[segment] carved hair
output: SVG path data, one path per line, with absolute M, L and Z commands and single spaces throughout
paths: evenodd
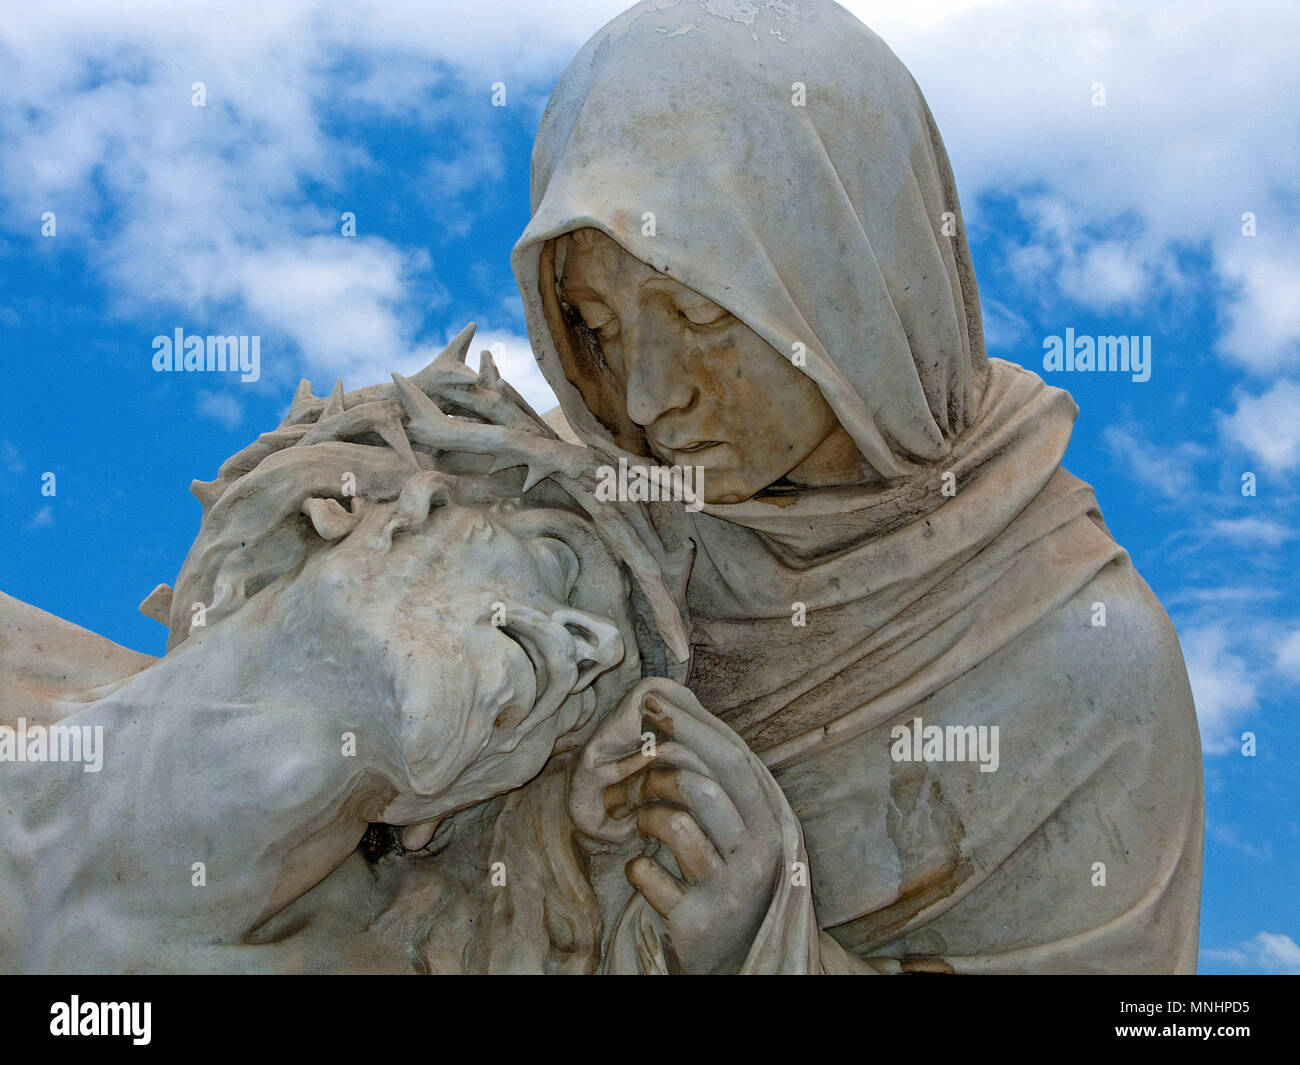
M 680 663 L 687 657 L 683 591 L 670 589 L 664 572 L 677 569 L 639 504 L 595 500 L 596 468 L 612 460 L 600 450 L 564 443 L 500 376 L 489 353 L 484 350 L 477 375 L 463 361 L 475 328 L 471 322 L 430 365 L 410 379 L 394 373 L 393 381 L 346 393 L 338 382 L 328 397 L 315 397 L 307 380 L 300 383 L 284 422 L 223 463 L 215 480 L 190 486 L 205 508 L 201 529 L 179 576 L 170 611 L 169 651 L 187 638 L 193 604 L 204 603 L 209 622 L 231 612 L 327 542 L 342 540 L 357 526 L 367 505 L 398 502 L 385 526 L 388 534 L 423 524 L 433 503 L 453 493 L 456 502 L 502 510 L 528 503 L 578 513 L 632 573 L 654 619 L 659 638 Z

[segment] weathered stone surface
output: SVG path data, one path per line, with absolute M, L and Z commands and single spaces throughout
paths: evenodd
M 318 398 L 304 381 L 285 420 L 194 486 L 205 516 L 174 590 L 159 586 L 141 607 L 171 629 L 165 657 L 140 656 L 12 599 L 0 598 L 0 788 L 0 968 L 10 971 L 1039 972 L 1189 971 L 1195 966 L 1203 821 L 1199 738 L 1181 651 L 1166 615 L 1105 527 L 1091 489 L 1060 467 L 1076 409 L 1068 395 L 984 351 L 975 278 L 948 159 L 918 87 L 881 41 L 833 3 L 641 3 L 595 35 L 561 78 L 536 138 L 530 223 L 512 255 L 533 346 L 562 407 L 540 418 L 484 359 L 478 374 L 464 365 L 472 326 L 421 374 Z

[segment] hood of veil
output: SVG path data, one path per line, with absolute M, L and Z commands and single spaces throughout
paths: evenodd
M 602 230 L 632 255 L 726 308 L 788 358 L 796 353 L 868 463 L 885 478 L 898 478 L 943 458 L 976 412 L 985 360 L 976 283 L 948 159 L 925 101 L 910 74 L 879 38 L 835 4 L 659 2 L 634 6 L 591 39 L 562 75 L 543 117 L 532 154 L 531 221 L 512 255 L 534 350 L 571 426 L 588 443 L 612 444 L 611 419 L 590 410 L 570 380 L 544 309 L 542 259 L 548 240 L 583 226 Z
M 909 72 L 878 37 L 836 4 L 649 0 L 613 20 L 585 45 L 561 77 L 541 121 L 532 159 L 531 220 L 512 255 L 534 353 L 578 437 L 613 454 L 632 450 L 622 398 L 600 359 L 576 350 L 558 316 L 556 236 L 587 226 L 604 232 L 629 253 L 727 309 L 784 355 L 805 352 L 804 366 L 878 478 L 845 487 L 763 493 L 744 503 L 707 506 L 689 519 L 696 552 L 691 575 L 692 689 L 759 752 L 826 739 L 831 721 L 851 733 L 877 726 L 907 705 L 875 697 L 886 685 L 910 677 L 920 698 L 1014 638 L 1123 553 L 1104 530 L 1091 489 L 1059 468 L 1077 409 L 1067 393 L 984 351 L 977 289 L 951 169 L 929 109 Z M 794 657 L 769 654 L 789 641 L 791 603 L 804 603 L 820 638 Z

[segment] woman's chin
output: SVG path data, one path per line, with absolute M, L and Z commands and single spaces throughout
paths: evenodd
M 765 486 L 751 484 L 748 479 L 743 479 L 727 471 L 712 471 L 706 468 L 702 476 L 703 490 L 698 493 L 706 505 L 726 505 L 746 502 Z

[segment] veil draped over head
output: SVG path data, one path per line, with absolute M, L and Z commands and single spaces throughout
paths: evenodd
M 804 826 L 820 923 L 859 955 L 900 959 L 938 954 L 957 969 L 1054 968 L 1067 956 L 1081 967 L 1184 968 L 1194 964 L 1200 864 L 1200 753 L 1180 653 L 1167 619 L 1103 524 L 1091 488 L 1060 468 L 1076 409 L 1068 394 L 985 352 L 976 284 L 950 164 L 928 108 L 910 74 L 877 36 L 829 0 L 645 0 L 597 32 L 562 75 L 541 122 L 532 159 L 531 220 L 512 254 L 533 349 L 570 425 L 582 440 L 618 454 L 630 450 L 616 385 L 598 360 L 582 360 L 557 324 L 555 238 L 584 226 L 603 231 L 631 254 L 730 311 L 813 379 L 880 482 L 765 496 L 684 516 L 697 549 L 688 589 L 693 643 L 690 688 L 771 767 Z M 1139 880 L 1144 889 L 1053 915 L 1014 914 L 1026 928 L 1004 934 L 996 951 L 978 941 L 979 928 L 1006 924 L 993 871 L 1017 854 L 1021 876 L 1067 859 L 1029 844 L 1050 823 L 1076 816 L 1080 793 L 1113 784 L 1115 817 L 1149 799 Z M 1151 717 L 1119 727 L 1112 707 L 1072 705 L 1073 692 L 1031 673 L 1063 668 L 1034 658 L 1028 642 L 1095 594 L 1098 580 L 1135 606 L 1067 666 L 1098 673 L 1093 656 L 1146 654 Z M 914 719 L 922 703 L 927 724 L 1001 722 L 1002 771 L 930 766 L 937 794 L 890 758 L 891 727 Z M 928 802 L 937 838 L 899 836 L 899 809 L 921 816 Z M 1151 768 L 1171 742 L 1180 755 Z
M 893 477 L 942 456 L 975 412 L 977 379 L 986 369 L 977 290 L 966 243 L 943 234 L 960 232 L 960 211 L 948 161 L 929 112 L 912 78 L 882 42 L 837 6 L 811 5 L 816 17 L 793 4 L 641 4 L 611 24 L 577 56 L 551 100 L 533 150 L 532 220 L 517 247 L 514 261 L 532 324 L 541 327 L 537 262 L 545 240 L 583 225 L 602 230 L 633 255 L 728 309 L 784 355 L 801 343 L 805 372 L 818 383 L 839 419 L 877 471 Z M 571 383 L 552 373 L 564 412 L 580 435 L 603 435 Z M 559 361 L 544 327 L 533 333 L 544 366 Z

